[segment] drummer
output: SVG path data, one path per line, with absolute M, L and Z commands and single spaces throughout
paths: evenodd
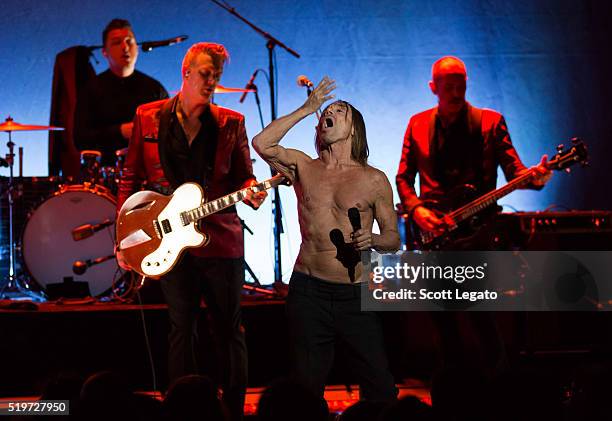
M 138 48 L 134 33 L 129 22 L 123 19 L 112 19 L 102 33 L 103 48 L 102 53 L 108 62 L 109 68 L 94 78 L 83 90 L 78 99 L 75 117 L 75 144 L 78 150 L 97 150 L 102 152 L 101 166 L 111 166 L 115 164 L 115 151 L 127 147 L 133 125 L 132 121 L 137 107 L 142 104 L 162 99 L 168 98 L 168 93 L 158 81 L 135 69 L 138 53 Z

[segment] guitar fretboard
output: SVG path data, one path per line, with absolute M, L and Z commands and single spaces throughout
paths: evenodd
M 535 174 L 536 169 L 531 169 L 500 188 L 492 191 L 450 213 L 449 216 L 457 223 L 467 219 L 496 202 L 497 200 L 526 185 L 530 182 Z
M 279 185 L 285 180 L 283 176 L 279 175 L 252 186 L 240 190 L 202 204 L 200 207 L 180 213 L 183 224 L 187 225 L 212 214 L 227 208 L 243 200 L 247 197 L 249 191 L 256 193 L 270 189 Z
M 523 187 L 535 178 L 538 170 L 535 166 L 502 187 L 485 194 L 479 198 L 455 210 L 447 215 L 453 220 L 453 225 L 449 227 L 449 231 L 455 229 L 459 223 L 467 219 L 496 202 L 496 201 L 517 189 Z M 585 144 L 578 139 L 572 139 L 573 145 L 571 149 L 565 152 L 559 151 L 557 155 L 551 160 L 547 162 L 547 168 L 551 170 L 560 170 L 567 169 L 572 165 L 579 162 L 585 165 L 588 155 Z M 420 230 L 421 244 L 428 244 L 444 234 L 438 234 L 432 231 L 424 231 Z

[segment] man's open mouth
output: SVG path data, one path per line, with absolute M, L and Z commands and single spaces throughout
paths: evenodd
M 328 128 L 333 127 L 333 120 L 330 118 L 326 118 L 324 122 L 324 128 Z

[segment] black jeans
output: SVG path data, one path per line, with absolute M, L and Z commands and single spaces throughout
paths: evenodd
M 182 376 L 189 374 L 198 374 L 197 354 L 198 344 L 198 330 L 197 321 L 200 310 L 200 298 L 204 297 L 216 347 L 220 377 L 219 381 L 223 391 L 224 399 L 232 415 L 232 419 L 241 419 L 247 382 L 247 351 L 244 330 L 241 319 L 240 297 L 244 278 L 244 258 L 202 258 L 186 253 L 179 264 L 161 280 L 161 285 L 168 307 L 171 329 L 169 336 L 169 377 L 171 382 Z
M 292 375 L 295 380 L 305 386 L 318 396 L 323 396 L 326 378 L 332 366 L 336 344 L 347 347 L 349 369 L 359 377 L 361 400 L 390 401 L 395 399 L 398 391 L 395 386 L 393 377 L 389 371 L 380 318 L 377 313 L 361 311 L 360 304 L 361 286 L 332 283 L 294 271 L 290 282 L 286 308 L 288 318 L 292 365 Z

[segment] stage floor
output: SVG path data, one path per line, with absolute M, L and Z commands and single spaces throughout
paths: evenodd
M 101 370 L 113 370 L 125 375 L 137 390 L 165 390 L 167 386 L 167 334 L 169 329 L 166 306 L 158 302 L 132 303 L 94 302 L 34 303 L 25 301 L 7 300 L 0 302 L 0 359 L 2 366 L 0 397 L 36 396 L 41 393 L 49 379 L 61 373 L 68 373 L 85 376 Z M 564 383 L 584 367 L 612 362 L 612 312 L 568 313 L 496 313 L 496 317 L 513 367 L 540 370 Z M 243 316 L 249 354 L 249 388 L 263 387 L 276 378 L 286 376 L 288 372 L 287 328 L 283 300 L 245 296 L 243 302 Z M 439 336 L 429 314 L 420 312 L 394 313 L 383 313 L 391 369 L 399 385 L 420 384 L 426 388 L 438 366 Z M 214 375 L 215 361 L 212 342 L 205 323 L 200 323 L 202 372 Z M 341 365 L 343 354 L 339 353 L 327 384 L 356 384 L 350 369 Z M 464 336 L 469 346 L 476 336 L 469 332 Z M 205 322 L 206 312 L 204 305 L 201 317 Z

